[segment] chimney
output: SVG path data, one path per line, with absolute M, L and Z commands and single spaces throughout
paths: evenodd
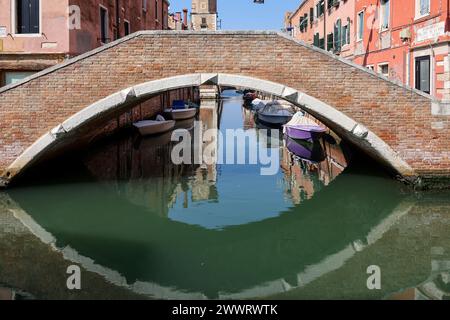
M 185 27 L 185 29 L 187 29 L 188 23 L 188 9 L 184 8 L 183 11 L 183 23 Z

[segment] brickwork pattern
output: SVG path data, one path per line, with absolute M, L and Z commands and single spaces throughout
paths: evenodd
M 328 104 L 364 125 L 391 146 L 418 174 L 450 174 L 450 116 L 432 116 L 430 98 L 415 91 L 381 78 L 375 74 L 306 45 L 297 43 L 276 33 L 260 32 L 241 33 L 237 32 L 145 32 L 134 35 L 80 59 L 63 67 L 7 90 L 0 91 L 0 170 L 4 169 L 40 136 L 75 113 L 96 101 L 125 88 L 151 80 L 192 73 L 225 73 L 249 76 L 279 83 L 297 89 Z

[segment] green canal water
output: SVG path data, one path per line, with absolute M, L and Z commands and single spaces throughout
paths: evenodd
M 171 154 L 174 147 L 169 134 L 141 139 L 132 134 L 123 134 L 101 142 L 87 150 L 54 161 L 49 165 L 35 169 L 14 188 L 0 194 L 0 287 L 26 292 L 36 298 L 84 298 L 239 299 L 243 298 L 320 299 L 450 298 L 450 193 L 416 193 L 390 177 L 374 163 L 352 151 L 336 137 L 329 136 L 320 143 L 325 157 L 318 163 L 301 159 L 286 148 L 283 137 L 277 137 L 281 144 L 278 148 L 263 136 L 250 111 L 243 108 L 241 99 L 232 95 L 215 106 L 202 108 L 199 116 L 205 128 L 244 129 L 252 140 L 262 142 L 263 150 L 273 152 L 279 161 L 278 174 L 266 176 L 260 175 L 261 165 L 205 164 L 172 165 Z M 66 288 L 67 267 L 75 264 L 81 267 L 81 290 L 70 291 Z M 367 267 L 377 265 L 381 271 L 381 289 L 369 291 Z M 194 123 L 188 122 L 177 125 L 190 129 Z

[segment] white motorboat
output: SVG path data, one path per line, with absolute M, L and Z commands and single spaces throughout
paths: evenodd
M 196 116 L 198 108 L 193 108 L 177 109 L 169 108 L 164 110 L 165 113 L 170 115 L 173 120 L 183 120 L 190 119 Z
M 270 102 L 270 100 L 262 100 L 258 98 L 256 98 L 251 102 L 251 106 L 254 111 L 257 111 L 261 109 L 266 106 L 266 104 Z
M 175 125 L 175 121 L 173 120 L 165 120 L 163 116 L 158 115 L 158 117 L 154 120 L 145 120 L 134 123 L 133 126 L 138 129 L 139 132 L 142 136 L 153 135 L 166 132 L 171 130 L 173 129 Z
M 275 126 L 279 127 L 285 124 L 292 119 L 295 112 L 293 106 L 285 102 L 273 101 L 268 103 L 257 112 L 257 119 L 262 123 L 271 126 Z

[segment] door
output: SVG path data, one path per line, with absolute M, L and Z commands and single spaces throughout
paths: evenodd
M 422 56 L 424 57 L 420 57 L 416 58 L 415 63 L 415 77 L 416 81 L 415 82 L 416 89 L 420 90 L 426 93 L 430 94 L 430 89 L 431 85 L 430 84 L 431 80 L 430 73 L 430 56 Z

